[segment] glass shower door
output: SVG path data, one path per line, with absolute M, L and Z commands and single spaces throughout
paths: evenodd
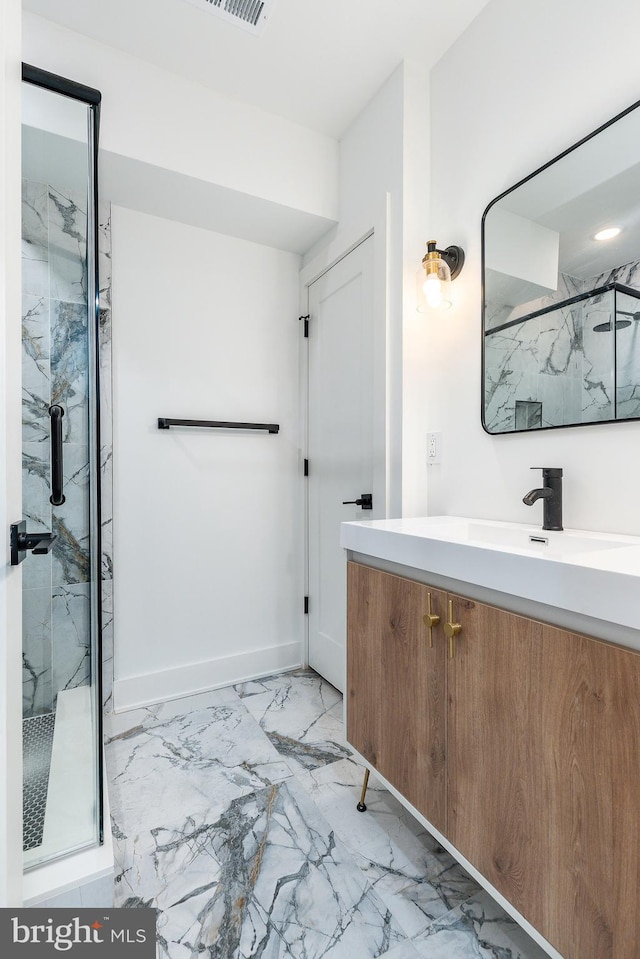
M 51 76 L 26 67 L 23 88 L 23 188 L 22 203 L 23 369 L 23 535 L 23 631 L 24 851 L 26 868 L 102 841 L 100 680 L 100 555 L 97 381 L 95 144 L 97 107 L 73 95 L 75 85 L 61 81 L 50 88 Z

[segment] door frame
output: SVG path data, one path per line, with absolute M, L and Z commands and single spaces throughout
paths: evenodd
M 0 423 L 0 515 L 5 545 L 4 562 L 0 571 L 0 753 L 0 764 L 7 773 L 0 782 L 0 907 L 22 905 L 22 698 L 22 576 L 20 567 L 10 567 L 9 525 L 22 517 L 21 440 L 21 201 L 21 6 L 19 0 L 4 0 L 0 9 L 0 339 L 4 347 L 0 370 L 0 391 L 3 401 Z
M 375 502 L 383 504 L 380 515 L 386 517 L 399 508 L 402 482 L 401 471 L 401 457 L 392 457 L 393 437 L 401 444 L 401 417 L 398 431 L 392 415 L 392 397 L 394 390 L 390 359 L 390 324 L 389 199 L 387 195 L 384 209 L 375 220 L 374 225 L 348 244 L 338 237 L 330 242 L 325 249 L 302 267 L 300 274 L 300 315 L 305 318 L 309 313 L 309 289 L 312 285 L 369 238 L 373 240 L 374 286 L 373 293 L 373 367 L 374 399 L 373 418 L 374 456 L 373 493 Z M 300 372 L 299 391 L 301 458 L 300 469 L 303 475 L 303 461 L 309 458 L 309 341 L 300 329 Z M 309 596 L 309 556 L 310 552 L 308 483 L 305 482 L 303 500 L 303 563 L 305 596 Z M 309 666 L 309 619 L 305 614 L 303 629 L 303 665 Z M 401 368 L 399 386 L 401 392 Z
M 98 168 L 100 116 L 102 95 L 99 90 L 23 62 L 22 67 L 22 85 L 27 84 L 84 104 L 87 109 L 88 126 L 87 151 L 88 159 L 87 240 L 88 294 L 87 306 L 88 386 L 89 427 L 88 436 L 89 462 L 89 500 L 90 562 L 91 566 L 89 636 L 91 655 L 90 685 L 94 693 L 92 709 L 95 722 L 95 796 L 97 819 L 97 845 L 102 846 L 104 842 L 104 787 L 105 783 L 103 753 L 104 730 L 103 719 L 102 573 L 101 404 L 99 261 L 100 257 Z

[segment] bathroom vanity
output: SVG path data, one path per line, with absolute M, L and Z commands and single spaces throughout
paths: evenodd
M 342 545 L 348 549 L 347 739 L 363 760 L 552 956 L 568 959 L 636 959 L 640 941 L 637 913 L 640 868 L 640 538 L 573 532 L 544 534 L 532 527 L 444 517 L 342 524 Z

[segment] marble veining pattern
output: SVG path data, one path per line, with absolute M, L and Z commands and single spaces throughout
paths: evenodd
M 113 706 L 113 668 L 114 646 L 113 611 L 113 583 L 111 579 L 104 579 L 102 585 L 102 668 L 103 690 L 103 710 L 105 714 L 112 712 Z
M 413 941 L 418 955 L 424 959 L 449 959 L 454 956 L 463 959 L 505 959 L 518 955 L 545 958 L 546 954 L 532 942 L 525 932 L 512 920 L 504 915 L 502 910 L 484 890 L 479 892 L 445 917 L 431 925 L 423 936 Z
M 24 645 L 22 654 L 23 666 L 23 717 L 30 717 L 51 711 L 52 693 L 52 648 L 50 639 L 52 627 L 52 602 L 51 587 L 49 583 L 44 587 L 23 590 L 23 634 L 29 638 L 29 643 Z
M 372 776 L 364 815 L 356 811 L 363 771 L 350 757 L 341 728 L 341 696 L 309 669 L 286 674 L 106 717 L 106 755 L 116 857 L 116 906 L 151 905 L 158 909 L 157 935 L 160 959 L 191 959 L 204 953 L 212 959 L 295 957 L 299 959 L 374 959 L 543 959 L 543 953 Z
M 344 744 L 342 721 L 342 698 L 336 690 L 313 673 L 301 670 L 277 678 L 242 684 L 235 687 L 248 710 L 280 753 L 286 756 L 292 768 L 297 770 L 312 769 L 349 756 Z
M 50 289 L 49 280 L 48 219 L 48 189 L 46 184 L 23 180 L 22 185 L 22 292 L 48 298 Z
M 53 646 L 53 684 L 57 691 L 73 688 L 90 683 L 91 679 L 90 616 L 90 587 L 88 583 L 80 583 L 54 587 L 52 595 L 52 621 L 54 641 Z
M 59 189 L 50 185 L 49 190 L 49 251 L 50 273 L 50 295 L 52 299 L 67 302 L 86 303 L 88 290 L 87 277 L 86 242 L 87 220 L 87 200 L 85 191 Z
M 86 237 L 87 219 L 86 196 L 80 191 L 69 191 L 53 185 L 23 180 L 22 231 L 23 317 L 22 321 L 23 445 L 23 514 L 31 530 L 53 530 L 58 536 L 51 555 L 29 557 L 23 568 L 24 609 L 23 696 L 25 716 L 54 709 L 57 691 L 90 682 L 88 587 L 90 581 L 88 380 Z M 111 250 L 110 205 L 99 203 L 101 464 L 103 549 L 102 553 L 103 599 L 108 615 L 104 618 L 107 653 L 111 648 L 112 570 L 111 387 Z M 47 410 L 52 403 L 60 403 L 66 412 L 63 418 L 65 504 L 51 507 L 50 419 Z M 112 669 L 112 654 L 107 654 L 105 666 Z M 104 688 L 110 691 L 112 683 L 107 675 Z
M 111 205 L 102 201 L 99 205 L 98 235 L 99 239 L 99 311 L 100 429 L 101 512 L 103 604 L 107 604 L 112 610 L 112 591 L 108 594 L 107 584 L 111 584 L 113 579 L 113 480 L 112 457 L 113 432 L 112 409 L 112 351 L 111 347 L 112 325 L 111 302 L 112 269 L 111 262 Z M 109 629 L 107 617 L 104 628 Z M 112 682 L 112 670 L 108 682 Z
M 583 422 L 592 422 L 640 415 L 640 355 L 636 348 L 640 315 L 638 298 L 621 292 L 598 294 L 574 304 L 562 303 L 569 298 L 614 283 L 640 290 L 640 263 L 634 262 L 586 280 L 580 280 L 565 274 L 559 274 L 558 291 L 514 308 L 507 306 L 492 294 L 491 275 L 487 281 L 487 299 L 485 309 L 485 329 L 490 330 L 540 309 L 558 304 L 558 309 L 484 336 L 485 375 L 485 420 L 490 432 L 508 432 L 515 428 L 515 400 L 542 403 L 541 427 Z M 610 323 L 615 309 L 629 311 L 630 318 L 617 314 L 627 325 L 615 331 L 618 351 L 614 351 L 614 336 L 601 328 Z

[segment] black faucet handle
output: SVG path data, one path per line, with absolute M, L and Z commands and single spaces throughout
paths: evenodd
M 526 505 L 530 506 L 539 499 L 543 499 L 543 530 L 563 531 L 562 516 L 562 480 L 563 472 L 562 468 L 538 467 L 531 467 L 531 469 L 542 469 L 543 488 L 530 491 L 522 500 Z
M 531 467 L 530 469 L 534 470 L 541 469 L 544 476 L 555 478 L 561 478 L 563 475 L 563 468 L 535 467 Z

